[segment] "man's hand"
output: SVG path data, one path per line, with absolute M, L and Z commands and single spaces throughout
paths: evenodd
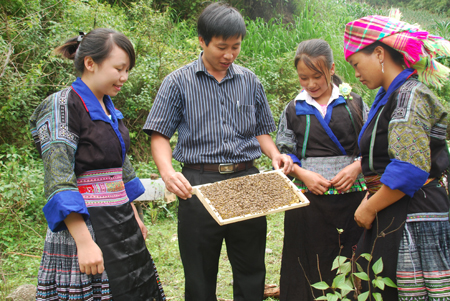
M 284 174 L 288 174 L 294 171 L 294 164 L 291 157 L 285 154 L 276 154 L 272 159 L 272 165 L 274 168 L 275 169 L 280 169 L 282 166 Z
M 163 177 L 163 180 L 165 183 L 167 190 L 175 194 L 179 197 L 183 199 L 191 198 L 192 196 L 192 187 L 182 173 L 178 172 L 175 172 Z
M 151 145 L 152 155 L 167 189 L 169 191 L 175 194 L 179 197 L 183 199 L 192 198 L 192 188 L 190 184 L 184 176 L 179 172 L 175 172 L 175 171 L 172 165 L 172 151 L 169 138 L 157 132 L 153 132 L 151 138 Z

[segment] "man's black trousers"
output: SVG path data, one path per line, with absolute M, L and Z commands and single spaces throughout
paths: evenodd
M 216 301 L 216 286 L 219 260 L 222 244 L 225 238 L 227 253 L 233 272 L 233 301 L 259 301 L 263 300 L 265 273 L 265 262 L 264 264 L 267 225 L 265 216 L 231 224 L 220 226 L 210 215 L 198 198 L 194 195 L 191 199 L 184 200 L 180 199 L 178 214 L 178 231 L 179 247 L 185 275 L 185 301 Z M 259 172 L 255 166 L 245 170 L 230 174 L 221 174 L 217 172 L 204 172 L 183 167 L 183 174 L 192 186 L 220 181 L 236 177 L 254 174 Z

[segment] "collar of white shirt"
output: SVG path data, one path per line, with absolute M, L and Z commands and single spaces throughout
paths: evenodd
M 327 114 L 324 114 L 320 104 L 315 101 L 306 91 L 307 90 L 303 90 L 296 96 L 295 101 L 305 101 L 310 105 L 316 107 L 318 110 L 322 115 L 323 117 Z M 330 97 L 327 103 L 327 106 L 336 99 L 340 97 L 342 95 L 340 92 L 338 87 L 333 83 L 333 89 Z

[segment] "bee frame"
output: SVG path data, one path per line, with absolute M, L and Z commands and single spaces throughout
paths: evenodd
M 260 212 L 252 214 L 247 214 L 243 216 L 239 216 L 223 219 L 213 204 L 209 199 L 205 197 L 201 191 L 202 187 L 211 185 L 225 181 L 223 181 L 207 184 L 195 186 L 193 188 L 193 194 L 197 195 L 199 199 L 210 214 L 216 221 L 219 225 L 223 225 L 233 223 L 250 219 L 267 215 L 268 214 L 289 210 L 306 206 L 308 206 L 310 202 L 304 195 L 281 170 L 271 171 L 252 175 L 244 176 L 247 177 L 255 177 L 259 176 L 263 174 L 272 173 L 276 173 L 282 176 L 283 179 L 295 195 L 299 198 L 299 202 L 287 205 L 282 206 L 277 208 L 271 209 L 265 212 Z

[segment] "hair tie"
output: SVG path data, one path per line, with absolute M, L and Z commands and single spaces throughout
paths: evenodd
M 84 38 L 85 34 L 85 33 L 81 31 L 80 30 L 79 35 L 77 39 L 77 42 L 80 43 L 81 43 L 82 39 Z

